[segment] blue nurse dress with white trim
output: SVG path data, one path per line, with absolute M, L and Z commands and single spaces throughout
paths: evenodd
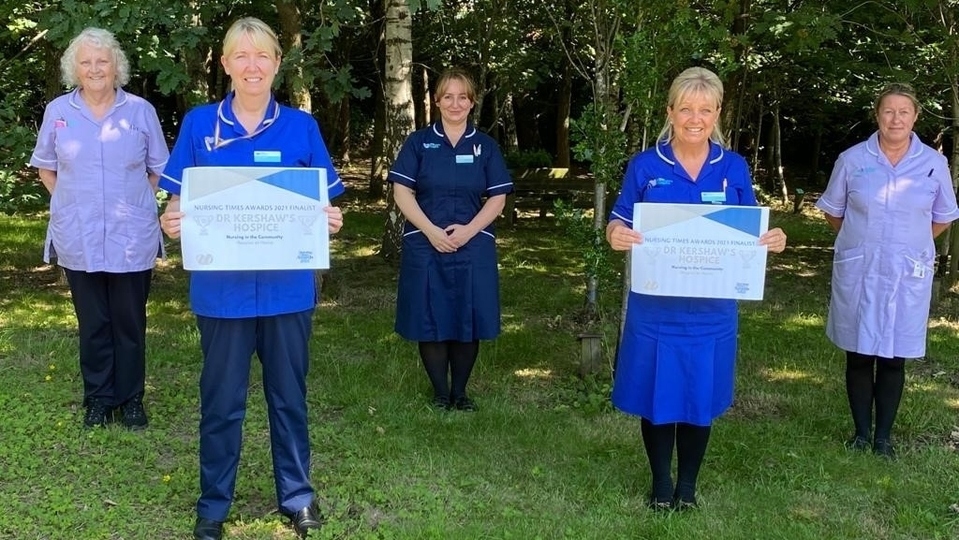
M 959 218 L 956 199 L 946 158 L 913 135 L 908 150 L 900 162 L 893 166 L 879 148 L 878 132 L 839 155 L 826 189 L 816 204 L 817 208 L 844 221 L 835 240 L 830 303 L 826 331 L 830 340 L 843 350 L 889 358 L 919 358 L 925 355 L 927 325 L 931 297 L 935 249 L 931 228 L 933 223 L 949 223 Z
M 655 296 L 630 292 L 628 301 L 625 325 L 617 363 L 612 396 L 613 405 L 627 413 L 640 416 L 656 424 L 679 422 L 708 426 L 732 404 L 737 343 L 738 314 L 735 300 Z M 662 143 L 633 157 L 628 166 L 621 191 L 609 219 L 620 219 L 632 227 L 634 202 L 697 204 L 756 205 L 746 162 L 741 156 L 710 142 L 710 153 L 697 179 L 693 180 L 677 161 L 668 143 Z M 725 201 L 706 203 L 720 193 L 724 193 Z
M 500 332 L 500 309 L 497 260 L 493 224 L 488 226 L 455 252 L 443 253 L 437 251 L 422 232 L 407 221 L 404 231 L 397 299 L 395 330 L 404 338 L 415 341 L 470 341 L 495 338 Z M 410 134 L 403 144 L 387 180 L 411 188 L 421 209 L 434 225 L 444 228 L 453 224 L 467 224 L 478 214 L 487 198 L 512 192 L 513 184 L 498 146 L 492 138 L 469 125 L 454 148 L 444 133 L 441 121 Z

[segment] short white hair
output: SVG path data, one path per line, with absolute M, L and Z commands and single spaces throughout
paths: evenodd
M 97 48 L 105 48 L 109 50 L 113 57 L 116 74 L 114 86 L 118 88 L 124 86 L 129 82 L 129 63 L 123 51 L 112 33 L 104 29 L 89 27 L 81 31 L 70 43 L 61 58 L 60 62 L 62 82 L 68 87 L 80 86 L 77 76 L 77 55 L 81 46 L 85 44 Z

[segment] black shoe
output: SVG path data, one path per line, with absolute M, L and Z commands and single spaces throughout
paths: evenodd
M 193 532 L 193 538 L 196 540 L 220 540 L 222 537 L 222 533 L 223 523 L 221 522 L 198 517 L 196 520 Z
M 873 453 L 881 457 L 894 461 L 897 459 L 896 453 L 893 445 L 889 439 L 875 439 L 873 446 Z
M 461 411 L 474 412 L 478 410 L 477 405 L 468 397 L 464 395 L 456 398 L 453 400 L 452 407 L 457 410 Z
M 698 505 L 695 493 L 695 486 L 687 483 L 679 484 L 673 496 L 673 508 L 678 511 L 683 511 L 695 509 Z
M 432 398 L 431 405 L 435 408 L 443 410 L 448 410 L 452 407 L 449 396 L 437 394 Z
M 856 435 L 845 443 L 846 449 L 852 451 L 863 452 L 869 450 L 871 446 L 868 440 L 868 437 L 864 437 L 859 435 Z
M 120 407 L 121 419 L 124 426 L 129 429 L 134 431 L 141 430 L 147 427 L 148 423 L 148 419 L 142 401 L 142 394 L 138 394 L 125 403 Z
M 677 496 L 673 502 L 673 508 L 678 511 L 683 511 L 692 510 L 698 508 L 698 503 L 695 496 L 687 497 L 681 497 Z
M 318 530 L 322 525 L 322 517 L 318 509 L 313 503 L 293 514 L 286 514 L 291 521 L 295 533 L 301 538 L 306 538 L 310 530 Z
M 647 504 L 648 507 L 655 512 L 669 512 L 673 510 L 674 506 L 673 500 L 669 498 L 660 498 L 650 495 Z
M 86 410 L 83 423 L 86 428 L 102 427 L 113 421 L 113 409 L 103 400 L 95 398 L 88 398 L 86 406 Z

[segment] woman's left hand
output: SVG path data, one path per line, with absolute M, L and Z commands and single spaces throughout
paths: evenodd
M 767 246 L 768 251 L 774 253 L 780 253 L 785 249 L 787 237 L 786 236 L 782 229 L 777 227 L 768 231 L 759 238 L 759 245 L 763 245 Z
M 327 214 L 329 230 L 330 234 L 335 234 L 340 230 L 343 224 L 343 215 L 342 210 L 338 207 L 328 206 L 323 209 Z
M 448 226 L 444 229 L 449 239 L 457 248 L 462 247 L 474 237 L 476 233 L 469 225 L 454 224 Z

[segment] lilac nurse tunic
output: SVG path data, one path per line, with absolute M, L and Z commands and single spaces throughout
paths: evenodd
M 959 213 L 946 159 L 912 134 L 907 154 L 894 167 L 879 149 L 877 133 L 841 154 L 835 165 L 826 190 L 816 204 L 817 208 L 844 221 L 835 241 L 830 303 L 826 332 L 830 340 L 843 350 L 887 358 L 917 358 L 925 355 L 927 321 L 930 305 L 935 249 L 931 228 L 933 223 L 949 223 L 959 218 Z
M 95 118 L 76 90 L 54 99 L 46 108 L 34 152 L 30 160 L 30 166 L 57 172 L 57 181 L 51 197 L 49 222 L 44 252 L 44 262 L 54 261 L 65 268 L 76 271 L 122 273 L 153 269 L 157 255 L 163 252 L 154 190 L 148 180 L 148 173 L 161 174 L 169 154 L 154 107 L 144 99 L 118 89 L 112 110 L 100 119 Z

